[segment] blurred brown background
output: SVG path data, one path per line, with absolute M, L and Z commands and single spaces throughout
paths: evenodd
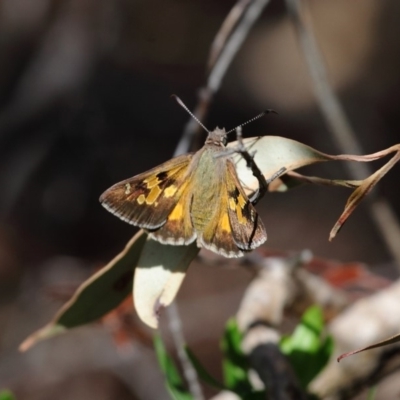
M 15 350 L 26 336 L 46 323 L 63 302 L 51 293 L 53 288 L 64 288 L 67 293 L 120 250 L 136 230 L 106 212 L 98 203 L 100 193 L 114 183 L 161 163 L 171 157 L 188 115 L 169 98 L 175 92 L 191 108 L 195 107 L 198 88 L 204 84 L 208 50 L 217 31 L 234 2 L 230 1 L 146 0 L 0 0 L 0 182 L 3 189 L 0 203 L 0 386 L 14 389 L 18 399 L 162 399 L 167 397 L 152 351 L 139 341 L 124 351 L 117 351 L 108 333 L 98 326 L 83 328 L 41 344 L 22 356 Z M 330 81 L 338 95 L 366 153 L 374 152 L 399 142 L 398 104 L 400 99 L 400 4 L 394 0 L 351 2 L 344 0 L 316 1 L 309 1 L 316 36 L 328 67 Z M 280 115 L 260 119 L 244 129 L 245 136 L 278 135 L 301 141 L 328 153 L 339 153 L 319 112 L 305 64 L 283 2 L 273 0 L 268 6 L 233 63 L 212 105 L 206 126 L 232 128 L 268 108 L 276 109 Z M 319 256 L 345 261 L 363 261 L 386 273 L 391 273 L 390 256 L 363 205 L 351 218 L 333 243 L 328 243 L 328 233 L 343 207 L 349 193 L 343 189 L 305 187 L 287 194 L 268 194 L 258 207 L 267 228 L 270 248 L 285 250 L 310 249 Z M 187 339 L 205 363 L 218 375 L 218 340 L 226 319 L 235 313 L 243 291 L 251 276 L 243 270 L 196 265 L 191 268 L 178 297 Z M 397 165 L 378 188 L 399 214 L 400 195 Z M 311 169 L 312 173 L 331 178 L 347 177 L 343 166 L 325 164 Z

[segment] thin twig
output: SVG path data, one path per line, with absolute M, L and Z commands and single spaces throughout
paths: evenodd
M 328 179 L 312 176 L 307 176 L 299 173 L 295 171 L 290 171 L 285 174 L 281 179 L 286 185 L 288 180 L 292 180 L 294 184 L 298 184 L 305 183 L 321 185 L 328 186 L 340 186 L 352 189 L 355 189 L 361 185 L 362 181 L 348 180 L 336 180 Z
M 173 302 L 167 309 L 168 320 L 169 322 L 169 327 L 182 368 L 184 375 L 189 387 L 189 389 L 195 400 L 204 400 L 205 398 L 195 369 L 189 359 L 186 353 L 185 348 L 186 343 L 182 328 L 182 326 L 178 308 L 176 302 Z
M 245 11 L 240 23 L 237 25 L 235 30 L 228 39 L 217 61 L 208 78 L 207 87 L 214 93 L 219 89 L 227 70 L 255 22 L 260 16 L 265 7 L 269 2 L 269 0 L 254 0 Z
M 298 33 L 298 38 L 306 61 L 320 109 L 329 127 L 338 146 L 343 153 L 362 154 L 363 150 L 347 118 L 338 98 L 334 92 L 328 80 L 326 69 L 315 38 L 311 28 L 310 16 L 306 14 L 300 0 L 286 0 L 286 6 Z M 391 205 L 384 199 L 373 195 L 368 197 L 366 203 L 369 209 L 372 219 L 378 228 L 400 271 L 400 227 Z M 368 165 L 360 163 L 345 163 L 350 175 L 353 180 L 362 180 L 373 173 Z
M 200 121 L 204 120 L 214 94 L 220 87 L 226 72 L 234 57 L 241 46 L 254 23 L 261 14 L 264 8 L 269 2 L 269 0 L 253 0 L 247 8 L 242 6 L 237 8 L 244 14 L 241 19 L 238 12 L 236 16 L 240 22 L 236 24 L 235 29 L 229 37 L 225 36 L 225 42 L 221 44 L 221 51 L 218 58 L 209 75 L 206 87 L 199 91 L 199 96 L 198 103 L 195 109 L 194 114 Z M 203 400 L 204 398 L 198 379 L 197 373 L 190 362 L 184 349 L 186 342 L 184 337 L 178 308 L 175 301 L 166 310 L 169 321 L 169 328 L 174 341 L 178 356 L 182 365 L 184 374 L 190 390 L 193 396 L 197 400 Z M 174 155 L 176 156 L 187 152 L 193 142 L 199 126 L 195 120 L 191 118 L 185 127 L 181 138 L 175 150 Z M 226 20 L 221 28 L 226 30 Z M 232 19 L 232 11 L 227 17 Z M 243 0 L 239 0 L 238 3 L 243 3 Z
M 209 55 L 208 64 L 207 62 L 209 71 L 211 71 L 220 55 L 223 49 L 228 38 L 231 34 L 238 22 L 242 16 L 246 8 L 251 4 L 251 0 L 238 0 L 225 19 L 213 41 L 210 51 Z

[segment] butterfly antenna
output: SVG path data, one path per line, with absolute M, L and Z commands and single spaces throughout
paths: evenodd
M 226 134 L 228 134 L 234 131 L 236 131 L 237 128 L 242 127 L 264 116 L 267 114 L 272 113 L 278 114 L 275 110 L 271 109 L 267 109 L 258 115 L 254 117 L 246 122 L 241 124 L 234 128 L 228 131 Z
M 194 120 L 208 133 L 210 133 L 210 132 L 200 121 L 188 108 L 178 96 L 173 94 L 171 96 L 181 107 L 185 109 Z

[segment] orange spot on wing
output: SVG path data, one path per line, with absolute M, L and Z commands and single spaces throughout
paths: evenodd
M 242 209 L 243 209 L 246 204 L 246 201 L 242 195 L 239 195 L 237 201 L 238 199 L 238 203 Z
M 231 228 L 228 215 L 226 212 L 222 217 L 220 223 L 221 229 L 227 232 L 231 232 Z
M 147 185 L 147 188 L 150 189 L 151 189 L 157 186 L 160 182 L 156 175 L 144 180 L 144 181 Z
M 178 220 L 182 219 L 183 215 L 183 209 L 182 204 L 178 203 L 175 207 L 170 214 L 168 218 L 168 220 Z
M 150 205 L 154 203 L 162 191 L 159 187 L 160 186 L 154 186 L 151 190 L 146 199 L 146 203 Z
M 164 190 L 164 197 L 169 198 L 173 196 L 176 192 L 177 191 L 177 187 L 174 185 L 172 185 L 168 187 Z

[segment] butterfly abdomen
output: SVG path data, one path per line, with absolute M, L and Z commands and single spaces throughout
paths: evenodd
M 194 193 L 193 197 L 190 211 L 191 219 L 193 225 L 197 232 L 201 232 L 210 221 L 215 213 L 216 204 L 215 202 L 216 200 L 213 195 L 211 196 L 204 193 Z
M 202 232 L 205 228 L 215 216 L 216 212 L 221 201 L 220 196 L 220 192 L 221 178 L 222 176 L 220 172 L 221 163 L 221 159 L 215 157 L 215 153 L 212 149 L 203 151 L 203 154 L 193 177 L 194 181 L 194 190 L 190 209 L 190 213 L 193 226 L 197 232 Z

